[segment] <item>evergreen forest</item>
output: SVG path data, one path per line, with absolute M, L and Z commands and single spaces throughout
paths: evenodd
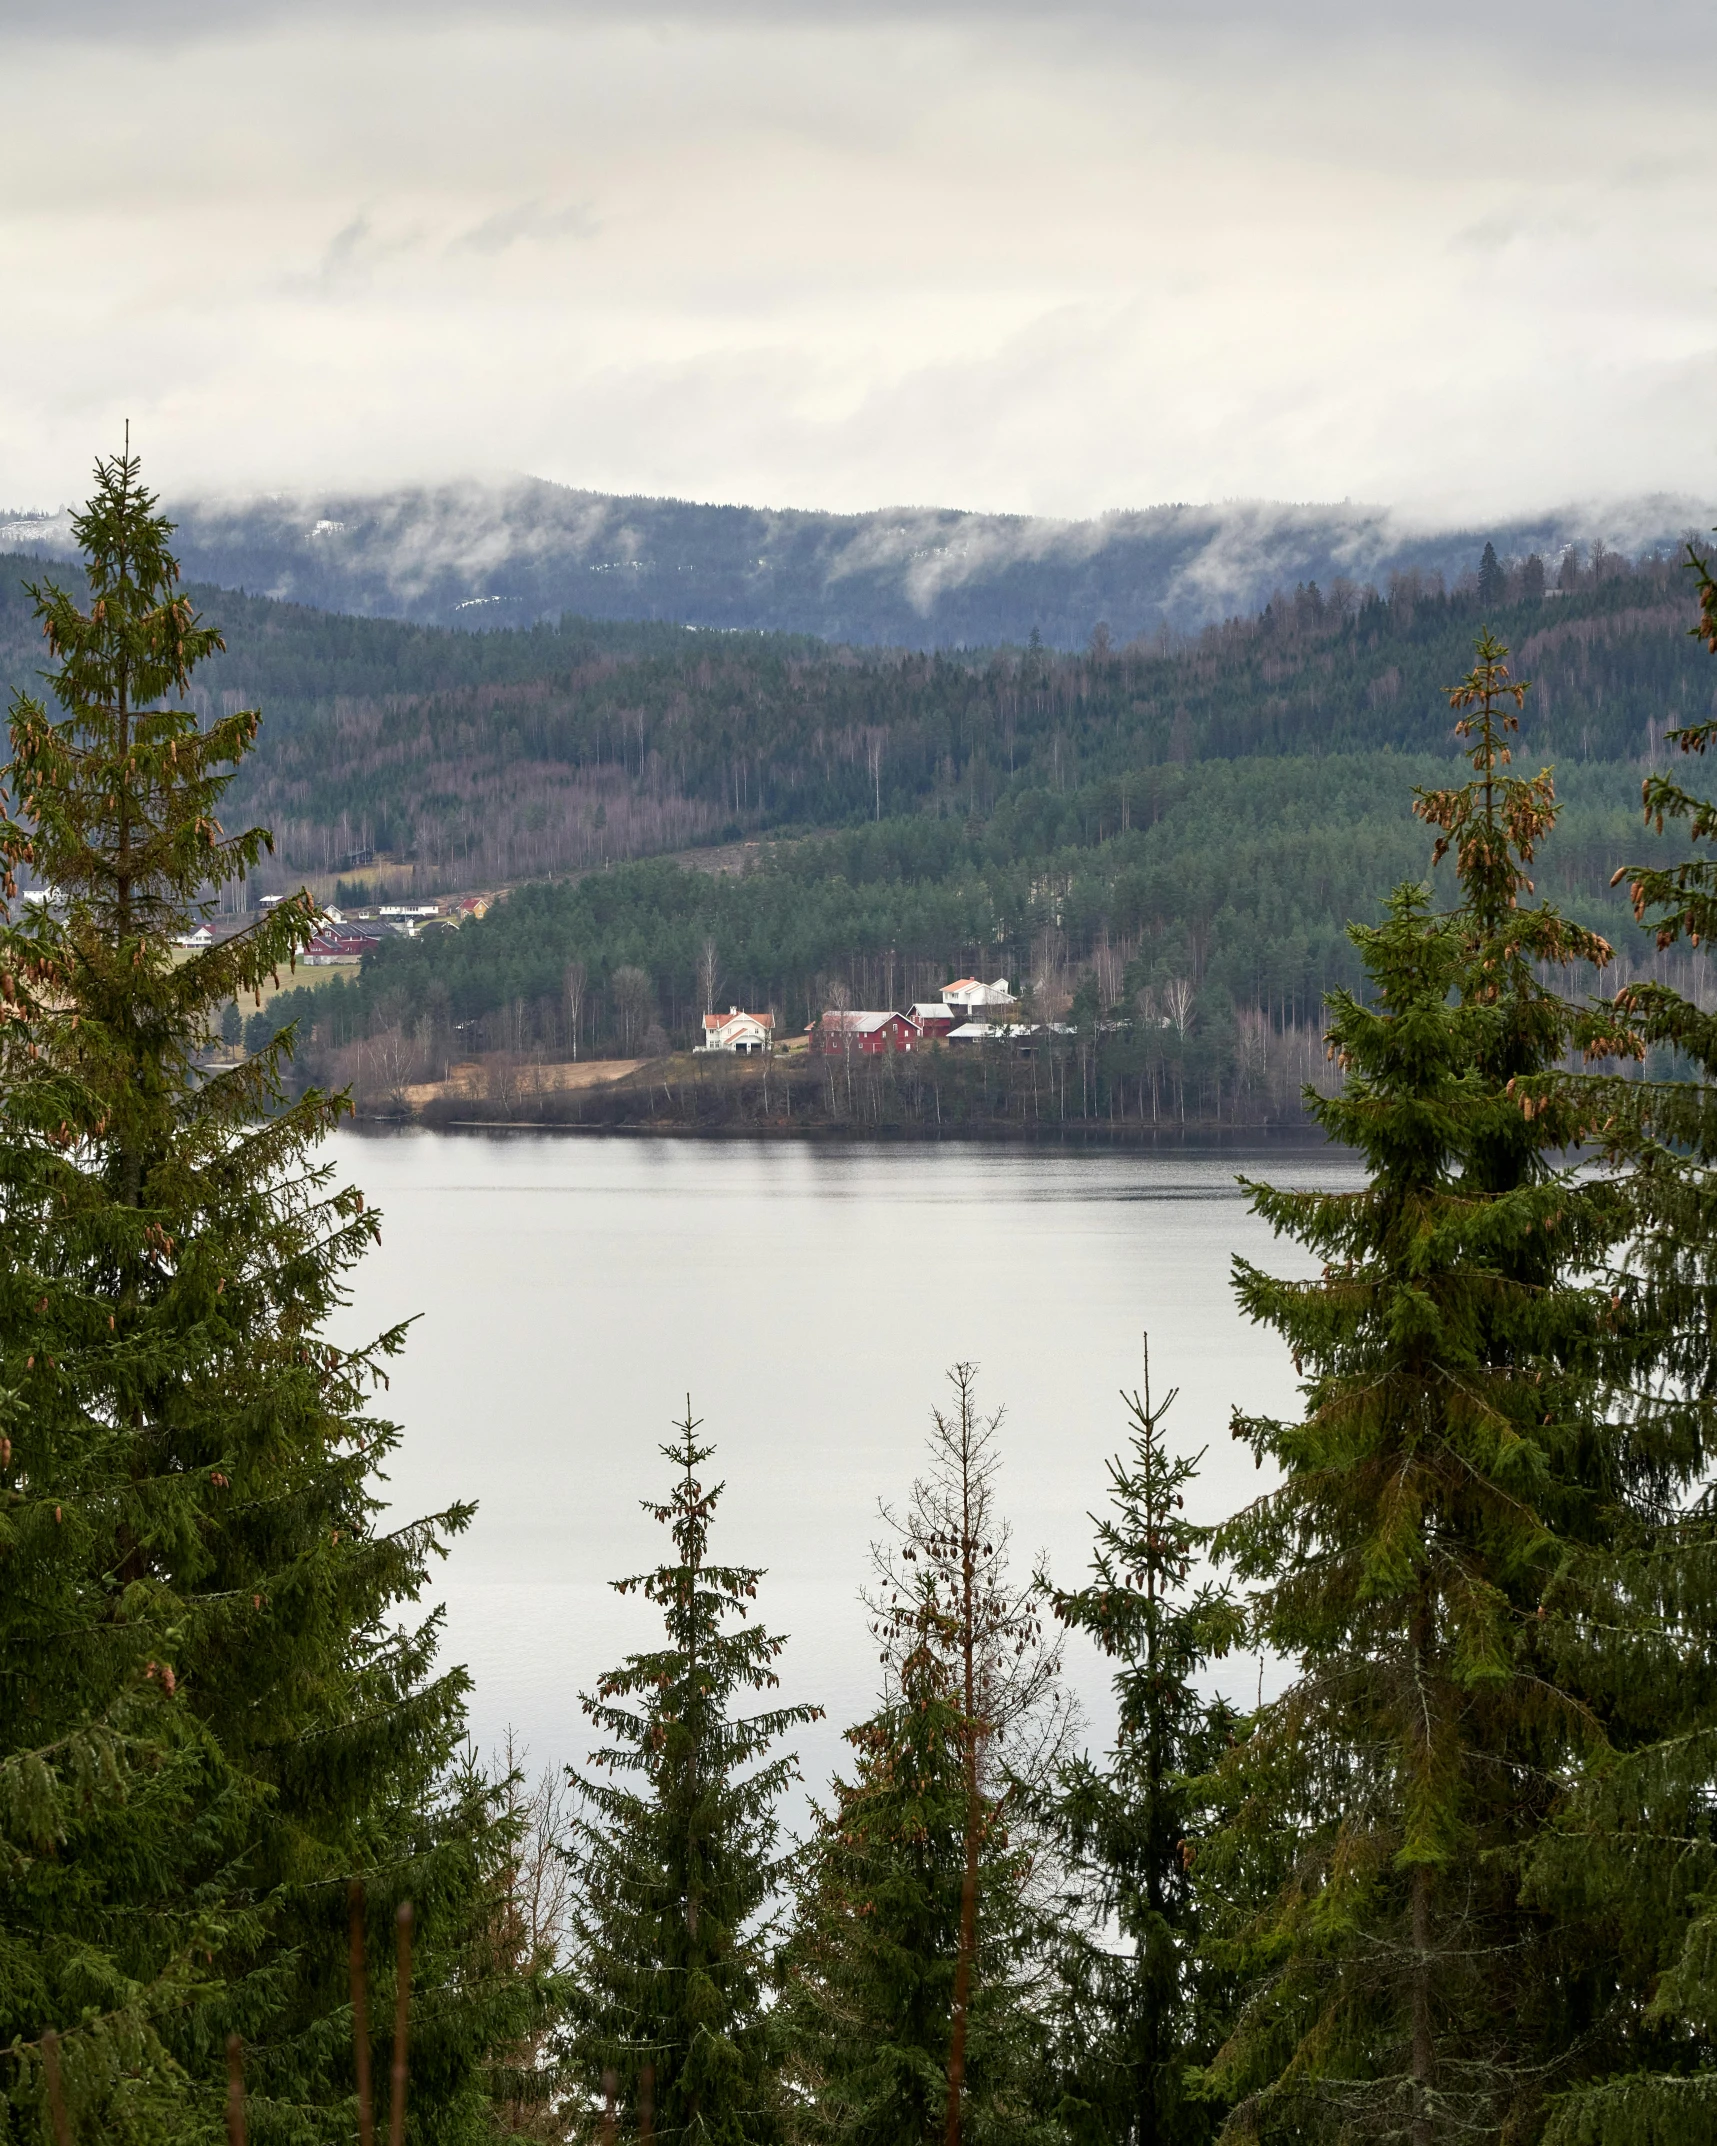
M 321 924 L 312 892 L 249 904 L 284 852 L 263 821 L 270 714 L 216 681 L 248 675 L 180 578 L 167 523 L 129 451 L 98 463 L 76 578 L 38 569 L 26 597 L 41 677 L 13 695 L 0 838 L 0 2125 L 19 2142 L 576 2141 L 582 2146 L 1361 2146 L 1692 2146 L 1717 2131 L 1717 1021 L 1696 988 L 1717 911 L 1717 805 L 1704 795 L 1717 579 L 1698 553 L 1541 590 L 1311 600 L 1194 649 L 901 665 L 900 759 L 857 757 L 874 810 L 723 879 L 655 859 L 517 891 L 490 916 L 315 994 L 403 1030 L 551 1001 L 570 1019 L 593 986 L 643 1043 L 681 961 L 790 991 L 856 960 L 922 960 L 911 919 L 934 911 L 947 946 L 1005 950 L 1084 1048 L 1173 1035 L 1254 1019 L 1328 1049 L 1303 1107 L 1364 1169 L 1351 1191 L 1246 1189 L 1306 1279 L 1235 1260 L 1236 1304 L 1294 1363 L 1296 1410 L 1231 1426 L 1260 1463 L 1258 1496 L 1208 1528 L 1187 1515 L 1203 1454 L 1174 1416 L 1172 1333 L 1121 1403 L 1081 1584 L 1028 1568 L 1012 1546 L 1000 1413 L 963 1359 L 930 1404 L 922 1472 L 883 1504 L 864 1603 L 876 1687 L 799 1839 L 781 1816 L 811 1706 L 783 1702 L 767 1571 L 728 1559 L 715 1433 L 688 1404 L 660 1444 L 656 1565 L 612 1577 L 653 1631 L 582 1697 L 593 1749 L 557 1783 L 472 1755 L 466 1674 L 444 1660 L 427 1575 L 471 1521 L 469 1502 L 403 1521 L 386 1509 L 386 1375 L 408 1332 L 333 1339 L 381 1218 L 325 1158 L 352 1097 L 305 1077 L 290 1019 L 218 1049 L 228 1014 L 293 967 Z M 1666 649 L 1592 753 L 1564 696 L 1533 703 L 1556 647 L 1605 663 L 1649 613 Z M 1218 679 L 1251 666 L 1282 702 L 1276 754 L 1235 756 Z M 1066 1650 L 1091 1644 L 1113 1672 L 1115 1734 L 1088 1750 L 1067 1696 Z M 1397 670 L 1361 751 L 1335 654 L 1362 646 Z M 1281 1694 L 1247 1709 L 1214 1697 L 1212 1668 L 1241 1649 L 1282 1664 Z M 1078 682 L 1140 700 L 1135 759 L 1080 700 Z M 1434 676 L 1446 740 L 1390 727 Z M 962 758 L 907 749 L 962 708 Z M 1021 782 L 975 714 L 1010 706 Z M 1614 782 L 1652 724 L 1627 829 Z M 1194 881 L 1230 926 L 1172 907 L 1170 888 Z M 686 657 L 667 635 L 631 644 L 666 677 Z M 244 928 L 189 947 L 191 928 L 222 905 Z M 790 658 L 735 645 L 732 675 Z M 832 698 L 844 664 L 805 652 Z

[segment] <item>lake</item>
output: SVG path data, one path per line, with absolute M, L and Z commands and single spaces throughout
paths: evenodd
M 1300 1186 L 1357 1184 L 1357 1161 L 1327 1149 L 1075 1153 L 968 1145 L 867 1146 L 345 1131 L 332 1144 L 338 1167 L 384 1210 L 383 1244 L 362 1267 L 341 1340 L 420 1314 L 382 1406 L 406 1427 L 389 1493 L 407 1514 L 474 1497 L 481 1509 L 435 1582 L 447 1613 L 447 1653 L 474 1673 L 473 1735 L 489 1751 L 511 1725 L 537 1766 L 583 1760 L 589 1745 L 578 1696 L 627 1651 L 654 1643 L 651 1611 L 605 1583 L 658 1562 L 666 1535 L 639 1508 L 670 1479 L 658 1450 L 690 1396 L 725 1483 L 713 1554 L 768 1567 L 757 1609 L 792 1641 L 781 1661 L 784 1699 L 816 1699 L 830 1717 L 799 1744 L 812 1792 L 841 1757 L 839 1730 L 874 1704 L 876 1658 L 858 1599 L 881 1498 L 905 1501 L 949 1363 L 977 1361 L 985 1406 L 1003 1407 L 1001 1496 L 1022 1570 L 1041 1555 L 1064 1585 L 1083 1576 L 1107 1457 L 1125 1438 L 1118 1388 L 1135 1385 L 1147 1328 L 1157 1388 L 1180 1387 L 1168 1430 L 1182 1450 L 1208 1449 L 1191 1511 L 1208 1521 L 1235 1509 L 1262 1487 L 1248 1450 L 1230 1439 L 1230 1411 L 1291 1411 L 1296 1385 L 1283 1347 L 1236 1312 L 1228 1276 L 1235 1252 L 1292 1275 L 1313 1264 L 1249 1215 L 1237 1173 Z M 1095 1738 L 1108 1730 L 1107 1669 L 1081 1639 L 1067 1654 Z M 1222 1672 L 1225 1687 L 1251 1698 L 1260 1669 L 1250 1660 Z

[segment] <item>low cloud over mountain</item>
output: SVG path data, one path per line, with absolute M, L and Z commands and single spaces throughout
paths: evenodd
M 1391 575 L 1416 570 L 1454 582 L 1473 570 L 1487 539 L 1503 557 L 1537 551 L 1554 567 L 1565 547 L 1603 545 L 1635 554 L 1709 529 L 1717 510 L 1667 495 L 1597 509 L 1576 507 L 1488 528 L 1416 529 L 1383 507 L 1265 503 L 1165 506 L 1074 521 L 920 508 L 854 514 L 784 511 L 603 494 L 522 478 L 365 495 L 278 495 L 242 502 L 189 501 L 172 505 L 188 575 L 337 611 L 473 627 L 512 626 L 565 615 L 802 632 L 841 642 L 927 647 L 1023 642 L 1035 628 L 1050 645 L 1080 647 L 1102 623 L 1118 641 L 1258 610 L 1274 591 L 1307 581 L 1387 584 Z M 0 524 L 0 547 L 68 549 L 68 525 L 62 515 Z

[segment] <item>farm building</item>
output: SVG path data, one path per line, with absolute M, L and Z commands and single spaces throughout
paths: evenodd
M 916 1023 L 909 1016 L 896 1012 L 830 1010 L 809 1027 L 810 1047 L 815 1053 L 830 1054 L 880 1055 L 912 1051 L 922 1039 Z
M 918 1028 L 925 1040 L 944 1040 L 961 1016 L 943 1000 L 915 1002 L 909 1009 L 909 1017 Z
M 340 925 L 325 926 L 310 941 L 299 958 L 308 966 L 323 966 L 357 962 L 381 945 L 380 935 L 353 930 Z

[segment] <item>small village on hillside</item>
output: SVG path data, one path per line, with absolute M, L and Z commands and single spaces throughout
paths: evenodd
M 321 910 L 319 929 L 299 957 L 305 966 L 316 969 L 356 965 L 390 938 L 414 938 L 427 929 L 456 929 L 464 920 L 483 918 L 499 896 L 483 893 L 466 893 L 416 905 L 392 904 L 347 908 L 331 905 Z M 195 951 L 243 929 L 253 919 L 242 914 L 206 921 L 179 937 L 178 946 Z M 260 897 L 260 907 L 265 912 L 277 906 L 286 897 L 272 894 Z
M 956 1045 L 1005 1040 L 1027 1049 L 1033 1037 L 1068 1032 L 1064 1024 L 1020 1021 L 1020 1000 L 1006 978 L 985 981 L 967 976 L 942 987 L 937 999 L 915 1002 L 905 1010 L 832 1006 L 807 1026 L 801 1044 L 814 1054 L 874 1057 L 910 1052 L 938 1042 Z M 696 1052 L 756 1056 L 775 1049 L 775 1016 L 730 1006 L 726 1013 L 705 1013 Z
M 908 1054 L 933 1046 L 1006 1045 L 1027 1056 L 1037 1044 L 1073 1033 L 1066 1022 L 1022 1018 L 1022 993 L 1007 979 L 964 976 L 941 987 L 937 996 L 897 1008 L 858 1008 L 834 1002 L 797 1035 L 779 1035 L 775 1012 L 730 1005 L 726 1011 L 705 1011 L 692 1055 L 748 1058 L 805 1053 L 815 1056 L 874 1058 Z M 298 959 L 305 969 L 353 974 L 388 942 L 454 929 L 483 917 L 506 896 L 504 889 L 450 895 L 421 903 L 332 903 L 320 909 L 318 928 Z M 183 934 L 177 943 L 185 952 L 196 952 L 244 929 L 254 916 L 222 914 Z M 260 908 L 270 910 L 286 897 L 265 894 Z M 844 999 L 844 987 L 835 985 L 830 996 Z

